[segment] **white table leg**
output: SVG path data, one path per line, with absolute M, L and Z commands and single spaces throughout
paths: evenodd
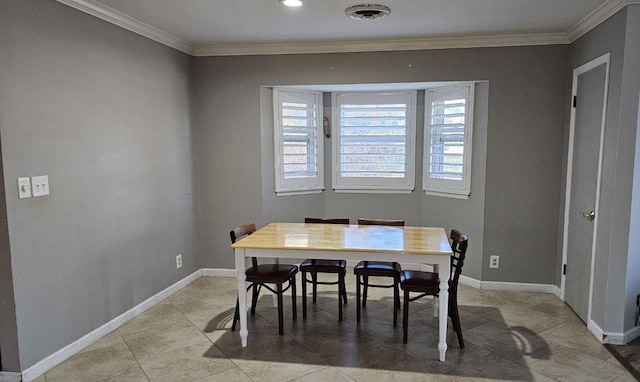
M 439 300 L 438 296 L 434 296 L 433 303 L 433 317 L 438 317 L 439 304 Z M 435 273 L 439 273 L 439 268 L 438 264 L 433 264 L 433 272 Z
M 239 305 L 240 327 L 240 335 L 243 348 L 247 346 L 248 339 L 247 318 L 247 297 L 246 276 L 245 269 L 246 271 L 245 256 L 245 249 L 239 248 L 234 250 L 235 252 L 235 262 L 238 279 L 238 297 Z
M 448 257 L 443 265 L 441 262 L 439 269 L 440 270 L 439 275 L 440 282 L 439 289 L 439 296 L 440 300 L 439 305 L 439 340 L 438 347 L 440 354 L 440 361 L 444 362 L 447 348 L 446 340 L 448 319 L 448 300 L 449 296 L 448 289 L 448 284 L 450 273 L 450 266 Z

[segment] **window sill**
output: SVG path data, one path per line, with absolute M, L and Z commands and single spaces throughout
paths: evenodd
M 334 189 L 334 192 L 339 193 L 363 194 L 411 194 L 414 190 L 400 190 L 378 189 Z
M 469 194 L 465 193 L 459 194 L 455 193 L 451 193 L 434 191 L 430 191 L 424 190 L 425 195 L 433 196 L 450 198 L 455 199 L 468 200 L 470 196 Z
M 284 191 L 276 191 L 276 196 L 280 197 L 281 196 L 303 195 L 313 194 L 317 194 L 322 193 L 324 189 L 320 189 L 316 190 L 304 190 Z

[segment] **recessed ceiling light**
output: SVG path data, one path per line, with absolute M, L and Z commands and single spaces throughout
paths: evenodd
M 280 0 L 281 3 L 286 6 L 293 7 L 298 7 L 302 6 L 302 0 Z
M 391 11 L 389 7 L 383 5 L 373 4 L 360 4 L 349 7 L 345 10 L 345 14 L 350 18 L 357 20 L 374 20 L 383 18 L 389 15 Z

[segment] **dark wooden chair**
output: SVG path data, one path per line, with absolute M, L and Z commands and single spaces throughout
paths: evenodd
M 246 290 L 253 289 L 252 297 L 251 316 L 255 315 L 255 310 L 261 288 L 264 287 L 277 295 L 278 306 L 277 308 L 278 312 L 279 334 L 283 336 L 283 293 L 291 287 L 292 295 L 292 312 L 294 321 L 297 317 L 296 300 L 296 289 L 295 276 L 298 271 L 297 265 L 283 264 L 258 264 L 257 259 L 252 256 L 252 267 L 246 270 L 246 281 L 251 283 Z M 255 223 L 249 223 L 236 228 L 230 231 L 230 236 L 232 244 L 238 240 L 256 231 Z M 237 300 L 232 327 L 232 331 L 235 331 L 237 320 L 239 320 L 239 303 Z M 266 284 L 275 284 L 275 290 Z M 283 289 L 283 283 L 288 282 L 287 287 Z
M 306 283 L 312 283 L 312 300 L 315 305 L 317 299 L 317 285 L 338 285 L 339 322 L 343 320 L 343 304 L 347 304 L 347 300 L 345 280 L 346 270 L 346 260 L 305 259 L 299 266 L 302 274 L 302 291 L 303 319 L 307 319 L 307 298 Z M 349 218 L 312 218 L 306 217 L 304 223 L 323 224 L 349 224 Z M 339 280 L 330 282 L 324 281 L 318 281 L 318 273 L 337 274 Z M 308 272 L 311 276 L 311 281 L 307 277 Z
M 451 244 L 453 255 L 451 259 L 451 274 L 449 282 L 449 295 L 448 314 L 452 321 L 453 327 L 456 332 L 460 348 L 464 348 L 464 342 L 460 322 L 457 301 L 458 282 L 464 262 L 465 257 L 468 245 L 468 237 L 457 230 L 453 229 L 450 234 Z M 438 296 L 439 292 L 439 278 L 437 273 L 418 271 L 410 271 L 406 270 L 401 272 L 401 280 L 400 284 L 401 288 L 404 291 L 403 324 L 404 333 L 403 340 L 407 344 L 408 328 L 409 302 L 419 299 L 425 296 Z M 410 292 L 416 292 L 421 294 L 410 299 Z
M 399 285 L 400 279 L 401 267 L 399 263 L 395 262 L 365 261 L 360 261 L 354 268 L 354 273 L 357 279 L 356 297 L 357 307 L 357 324 L 361 319 L 361 287 L 363 287 L 362 300 L 362 307 L 366 307 L 367 296 L 369 287 L 388 288 L 394 288 L 394 309 L 393 325 L 397 327 L 397 312 L 400 308 Z M 403 226 L 404 226 L 404 220 L 368 219 L 361 218 L 357 220 L 359 225 Z M 379 285 L 369 284 L 369 276 L 388 277 L 393 278 L 393 284 L 387 285 Z

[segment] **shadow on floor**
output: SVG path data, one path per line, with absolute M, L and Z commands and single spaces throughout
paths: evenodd
M 360 379 L 371 373 L 371 378 L 379 379 L 383 374 L 392 377 L 403 377 L 415 373 L 444 374 L 451 376 L 528 381 L 537 380 L 540 375 L 536 375 L 524 365 L 514 362 L 526 355 L 535 359 L 550 359 L 550 351 L 546 341 L 529 328 L 522 326 L 507 326 L 503 320 L 488 319 L 483 316 L 501 317 L 498 308 L 485 307 L 482 316 L 471 312 L 477 307 L 459 305 L 464 337 L 466 345 L 464 349 L 459 348 L 456 335 L 449 320 L 447 339 L 448 349 L 446 363 L 438 360 L 438 319 L 433 317 L 432 303 L 415 303 L 410 307 L 409 326 L 409 341 L 405 345 L 402 340 L 402 312 L 399 312 L 399 327 L 393 327 L 392 300 L 390 296 L 368 301 L 360 324 L 356 326 L 354 299 L 350 299 L 344 311 L 344 320 L 340 323 L 337 318 L 338 303 L 334 292 L 318 296 L 318 304 L 308 304 L 308 318 L 303 321 L 299 299 L 297 320 L 292 320 L 290 299 L 285 299 L 284 336 L 278 335 L 276 310 L 271 296 L 263 295 L 259 300 L 255 317 L 248 314 L 249 345 L 242 349 L 239 334 L 239 323 L 236 332 L 231 331 L 234 310 L 233 306 L 211 318 L 204 331 L 222 353 L 236 362 L 257 361 L 282 365 L 291 364 L 330 366 L 342 368 Z

